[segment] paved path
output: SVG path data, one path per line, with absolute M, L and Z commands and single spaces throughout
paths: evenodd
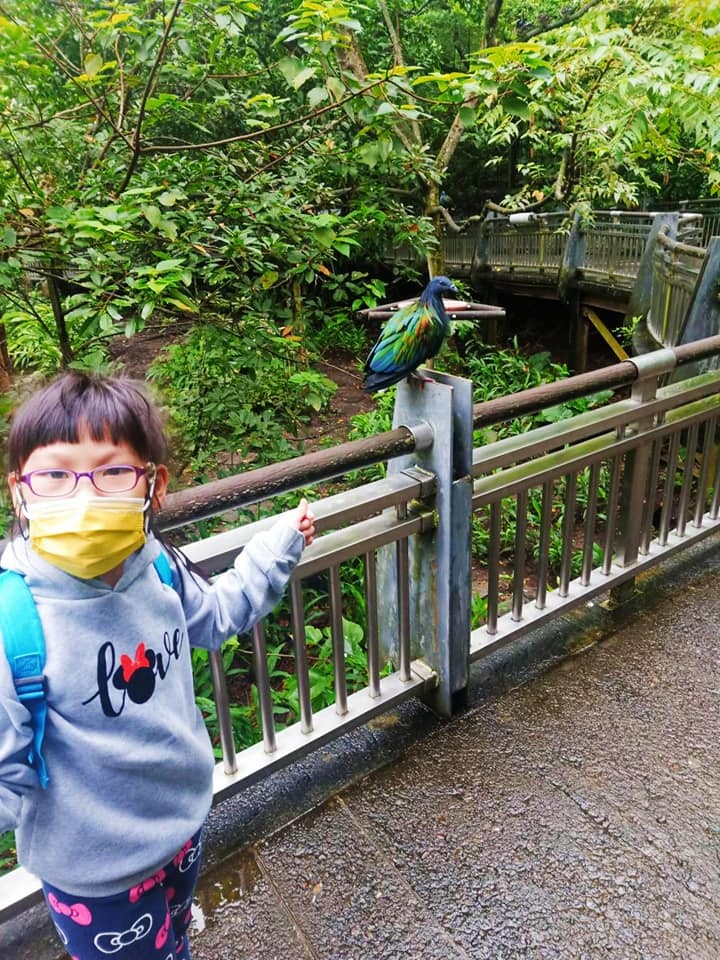
M 198 912 L 201 929 L 193 937 L 195 960 L 400 960 L 625 958 L 635 960 L 720 960 L 720 678 L 718 633 L 720 621 L 720 546 L 705 547 L 692 567 L 652 582 L 630 620 L 604 615 L 606 635 L 600 642 L 526 684 L 493 696 L 409 747 L 401 760 L 355 785 L 205 877 Z

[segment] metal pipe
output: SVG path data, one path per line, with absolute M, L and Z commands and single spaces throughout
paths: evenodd
M 543 610 L 546 604 L 549 563 L 549 553 L 550 531 L 552 518 L 553 488 L 552 482 L 548 481 L 543 485 L 542 492 L 540 535 L 538 551 L 537 583 L 535 604 L 538 609 Z
M 255 676 L 262 723 L 263 741 L 265 752 L 269 754 L 275 752 L 277 748 L 275 728 L 267 660 L 264 625 L 261 620 L 253 629 L 253 651 Z
M 399 672 L 401 681 L 407 681 L 411 678 L 410 661 L 410 599 L 409 576 L 409 549 L 408 540 L 404 538 L 397 541 L 396 548 L 397 577 L 398 587 L 399 644 Z
M 232 775 L 237 772 L 238 767 L 231 720 L 229 699 L 221 651 L 212 649 L 209 653 L 209 660 L 214 699 L 216 707 L 225 774 Z
M 660 439 L 653 442 L 653 448 L 644 505 L 639 553 L 646 556 L 649 552 L 652 536 L 656 497 L 660 475 L 661 445 Z
M 364 555 L 364 565 L 365 594 L 366 608 L 366 643 L 368 663 L 368 681 L 369 695 L 373 700 L 380 696 L 378 615 L 377 596 L 377 570 L 375 553 L 371 551 Z
M 490 514 L 489 535 L 490 541 L 487 562 L 488 589 L 487 624 L 486 628 L 489 635 L 493 635 L 497 632 L 499 597 L 499 569 L 500 547 L 501 513 L 501 502 L 497 501 L 490 504 Z
M 528 490 L 521 490 L 516 496 L 516 529 L 514 549 L 513 589 L 512 606 L 512 619 L 518 623 L 522 618 L 522 611 L 524 603 L 524 573 L 526 557 L 526 540 L 527 522 Z
M 562 552 L 559 579 L 559 596 L 568 597 L 569 585 L 572 573 L 573 536 L 575 522 L 575 513 L 577 482 L 577 476 L 574 472 L 566 476 L 565 504 L 564 509 L 562 532 Z
M 638 371 L 632 361 L 628 360 L 598 370 L 576 375 L 557 382 L 536 387 L 507 396 L 477 404 L 473 408 L 473 424 L 476 428 L 500 422 L 605 389 L 615 389 L 631 385 L 638 377 Z M 720 334 L 669 349 L 675 356 L 677 366 L 708 358 L 720 352 Z
M 277 463 L 169 494 L 157 518 L 160 531 L 214 516 L 235 507 L 246 505 L 363 467 L 415 451 L 416 440 L 410 428 L 402 427 L 365 439 L 345 443 L 286 461 Z
M 691 490 L 693 482 L 693 473 L 699 433 L 699 424 L 693 424 L 688 433 L 682 483 L 680 493 L 676 529 L 678 536 L 684 536 L 687 523 Z
M 301 729 L 302 733 L 310 733 L 313 728 L 312 708 L 307 659 L 304 607 L 301 582 L 295 579 L 290 585 L 292 631 L 295 654 L 296 670 Z
M 705 433 L 702 454 L 700 474 L 698 484 L 693 524 L 697 529 L 702 526 L 706 503 L 710 463 L 714 446 L 715 433 L 718 417 L 712 417 L 704 427 Z
M 345 666 L 345 644 L 342 611 L 342 593 L 339 566 L 332 566 L 329 571 L 330 591 L 330 613 L 334 671 L 335 698 L 335 707 L 337 715 L 342 716 L 348 712 L 347 689 Z
M 588 482 L 588 495 L 584 527 L 583 559 L 582 563 L 581 582 L 584 587 L 590 583 L 593 563 L 593 553 L 599 482 L 602 463 L 598 462 L 592 465 Z
M 679 434 L 675 431 L 671 436 L 668 449 L 665 481 L 663 491 L 663 499 L 658 536 L 659 545 L 665 546 L 668 541 L 674 497 L 675 477 L 677 466 L 679 443 Z

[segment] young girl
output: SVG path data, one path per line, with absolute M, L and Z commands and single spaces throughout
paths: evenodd
M 280 520 L 269 533 L 255 536 L 228 570 L 211 585 L 192 573 L 173 551 L 168 552 L 174 586 L 164 584 L 154 562 L 163 549 L 152 531 L 152 514 L 161 507 L 167 491 L 166 443 L 158 413 L 140 388 L 127 380 L 67 372 L 35 395 L 14 416 L 9 439 L 9 483 L 21 531 L 4 550 L 0 564 L 23 575 L 36 603 L 46 642 L 47 723 L 43 749 L 49 781 L 45 789 L 26 760 L 32 735 L 28 712 L 17 698 L 10 669 L 0 642 L 0 832 L 15 828 L 19 862 L 41 879 L 49 911 L 68 953 L 76 960 L 187 960 L 190 908 L 200 865 L 201 829 L 212 800 L 213 750 L 194 699 L 190 647 L 217 648 L 230 636 L 247 630 L 276 604 L 304 547 L 314 538 L 313 516 L 303 499 L 291 520 Z

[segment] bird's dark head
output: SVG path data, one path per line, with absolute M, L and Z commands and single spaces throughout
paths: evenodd
M 458 295 L 458 290 L 450 279 L 444 275 L 439 275 L 430 280 L 423 293 L 422 300 L 427 302 L 429 300 L 448 295 Z

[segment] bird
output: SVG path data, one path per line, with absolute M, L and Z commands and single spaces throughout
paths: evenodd
M 413 377 L 423 383 L 431 379 L 416 373 L 416 368 L 437 354 L 445 338 L 450 333 L 450 321 L 443 302 L 443 295 L 453 294 L 457 296 L 458 290 L 447 276 L 440 275 L 431 279 L 417 300 L 404 305 L 388 319 L 365 362 L 363 389 L 371 393 L 397 383 L 405 377 Z

